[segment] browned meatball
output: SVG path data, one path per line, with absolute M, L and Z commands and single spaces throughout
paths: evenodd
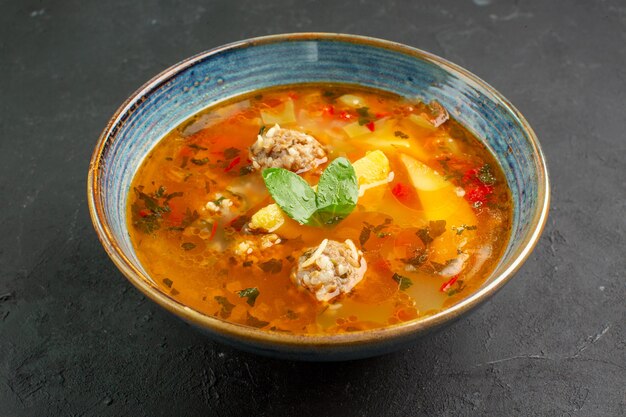
M 332 240 L 325 239 L 319 246 L 307 249 L 299 259 L 298 264 L 292 272 L 291 276 L 295 283 L 313 293 L 318 301 L 326 302 L 341 294 L 350 292 L 362 279 L 367 268 L 366 262 L 361 252 L 357 250 L 353 242 L 348 240 L 343 243 Z
M 249 149 L 250 158 L 255 169 L 260 169 L 274 167 L 281 167 L 296 173 L 300 173 L 308 171 L 327 161 L 325 149 L 322 146 L 316 139 L 309 135 L 299 131 L 290 129 L 283 129 L 276 125 L 257 137 L 257 140 Z

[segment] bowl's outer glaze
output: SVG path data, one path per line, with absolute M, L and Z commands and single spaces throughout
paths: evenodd
M 479 304 L 500 288 L 520 266 L 534 246 L 546 221 L 549 202 L 549 185 L 544 158 L 533 131 L 521 115 L 495 90 L 475 76 L 453 64 L 427 53 L 395 43 L 356 36 L 328 34 L 293 34 L 272 36 L 239 42 L 197 55 L 166 70 L 137 91 L 117 112 L 101 136 L 90 165 L 88 192 L 92 220 L 105 248 L 115 263 L 135 286 L 167 309 L 212 334 L 215 338 L 242 348 L 274 356 L 316 360 L 344 359 L 370 356 L 392 350 L 449 321 Z M 351 83 L 382 89 L 405 96 L 439 101 L 451 114 L 485 143 L 496 156 L 503 168 L 511 188 L 514 210 L 511 237 L 503 258 L 481 289 L 450 309 L 426 319 L 377 330 L 330 336 L 303 336 L 276 334 L 229 323 L 203 315 L 178 303 L 156 287 L 137 259 L 128 234 L 125 215 L 128 192 L 134 174 L 149 151 L 172 129 L 192 115 L 219 102 L 248 92 L 273 86 L 313 82 Z

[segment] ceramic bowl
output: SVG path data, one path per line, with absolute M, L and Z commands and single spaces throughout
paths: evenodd
M 404 347 L 416 339 L 460 317 L 491 297 L 509 280 L 526 259 L 537 242 L 547 218 L 549 202 L 549 182 L 544 158 L 535 134 L 523 116 L 500 94 L 478 77 L 450 62 L 426 52 L 393 42 L 351 35 L 308 33 L 277 35 L 241 41 L 198 54 L 163 71 L 134 93 L 116 112 L 98 140 L 89 168 L 88 199 L 93 224 L 106 251 L 123 274 L 145 295 L 169 311 L 207 333 L 214 339 L 247 350 L 276 357 L 310 360 L 341 360 L 373 356 Z M 453 116 L 486 144 L 502 166 L 511 189 L 514 209 L 511 236 L 503 257 L 479 290 L 469 295 L 459 303 L 433 316 L 378 329 L 335 335 L 296 335 L 267 331 L 227 322 L 198 312 L 180 303 L 158 288 L 138 260 L 128 235 L 125 210 L 131 180 L 146 155 L 169 131 L 192 115 L 218 102 L 256 90 L 279 85 L 313 82 L 330 82 L 356 84 L 385 90 L 405 96 L 439 101 Z

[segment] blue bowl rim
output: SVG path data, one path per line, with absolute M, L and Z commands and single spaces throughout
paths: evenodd
M 105 250 L 114 263 L 130 282 L 145 295 L 164 308 L 189 322 L 227 339 L 235 339 L 248 344 L 281 348 L 298 348 L 309 347 L 326 348 L 381 344 L 392 339 L 403 340 L 420 333 L 425 333 L 457 318 L 475 308 L 494 294 L 508 282 L 528 257 L 538 242 L 547 220 L 550 203 L 550 183 L 544 155 L 535 133 L 521 113 L 501 94 L 487 83 L 464 68 L 428 52 L 396 42 L 364 36 L 336 33 L 307 32 L 279 34 L 252 38 L 227 44 L 196 54 L 162 71 L 134 92 L 116 111 L 99 137 L 90 162 L 87 183 L 88 202 L 91 219 L 97 234 Z M 527 234 L 506 268 L 488 283 L 458 303 L 431 316 L 375 329 L 339 334 L 293 334 L 263 330 L 230 322 L 198 312 L 179 302 L 150 283 L 150 279 L 134 266 L 118 246 L 107 223 L 103 208 L 99 181 L 102 156 L 106 148 L 115 138 L 116 129 L 144 99 L 178 73 L 202 61 L 225 51 L 272 43 L 310 41 L 316 40 L 353 43 L 386 49 L 430 62 L 458 76 L 466 82 L 474 83 L 490 93 L 514 118 L 527 134 L 533 149 L 538 170 L 538 204 L 531 220 L 532 232 Z

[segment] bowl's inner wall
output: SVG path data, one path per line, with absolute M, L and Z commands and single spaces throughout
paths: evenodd
M 217 102 L 252 91 L 272 86 L 299 83 L 322 82 L 352 83 L 386 90 L 408 97 L 419 97 L 427 101 L 435 99 L 445 106 L 456 119 L 485 141 L 503 167 L 511 188 L 515 210 L 510 241 L 500 265 L 506 264 L 508 258 L 517 255 L 525 241 L 524 237 L 533 232 L 532 219 L 536 210 L 540 167 L 532 142 L 516 116 L 493 94 L 481 84 L 460 74 L 454 69 L 432 61 L 376 46 L 331 40 L 297 40 L 288 42 L 261 44 L 225 50 L 201 59 L 181 70 L 129 105 L 112 129 L 103 152 L 100 174 L 101 199 L 107 222 L 118 245 L 136 269 L 145 271 L 138 261 L 126 230 L 126 202 L 131 181 L 142 160 L 164 135 L 193 114 Z

